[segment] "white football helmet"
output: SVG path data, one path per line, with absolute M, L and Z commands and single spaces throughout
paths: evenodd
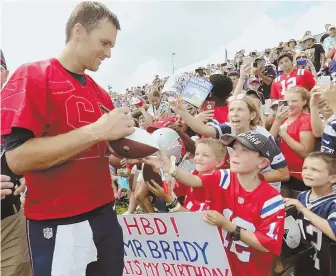
M 181 159 L 182 155 L 182 140 L 176 131 L 170 128 L 161 128 L 156 130 L 152 133 L 152 135 L 156 143 L 159 147 L 162 152 L 163 150 L 168 157 L 169 158 L 171 158 L 171 156 L 175 156 L 176 160 L 176 163 Z

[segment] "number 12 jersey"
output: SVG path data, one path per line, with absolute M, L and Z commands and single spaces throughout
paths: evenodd
M 308 90 L 309 92 L 315 85 L 315 80 L 311 72 L 307 70 L 303 69 L 294 69 L 290 74 L 286 75 L 287 74 L 282 74 L 275 79 L 272 84 L 271 89 L 271 93 L 270 98 L 272 99 L 283 100 L 286 91 L 294 87 L 302 87 Z

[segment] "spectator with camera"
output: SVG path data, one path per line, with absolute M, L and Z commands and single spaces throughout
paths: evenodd
M 295 58 L 296 62 L 296 68 L 298 69 L 302 69 L 309 70 L 313 75 L 316 80 L 318 77 L 318 72 L 317 72 L 315 67 L 311 60 L 309 59 L 304 51 L 302 51 L 298 53 Z
M 276 73 L 272 66 L 266 66 L 266 60 L 262 57 L 256 57 L 254 64 L 253 62 L 252 74 L 254 74 L 260 81 L 260 85 L 258 89 L 258 91 L 263 93 L 265 99 L 269 99 L 270 95 L 271 85 L 276 76 Z
M 325 64 L 326 60 L 325 52 L 321 44 L 317 44 L 315 43 L 315 39 L 313 36 L 310 36 L 303 38 L 303 41 L 305 46 L 305 50 L 306 58 L 307 58 L 311 61 L 315 68 L 317 72 L 321 71 L 323 65 Z

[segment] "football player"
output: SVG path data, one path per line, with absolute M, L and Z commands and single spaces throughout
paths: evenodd
M 113 105 L 108 93 L 97 84 L 85 71 L 97 71 L 104 59 L 110 58 L 120 26 L 118 19 L 107 7 L 99 2 L 84 1 L 78 4 L 72 12 L 66 24 L 66 46 L 59 57 L 22 65 L 13 74 L 2 91 L 1 116 L 1 132 L 5 139 L 6 159 L 11 170 L 16 174 L 25 176 L 28 190 L 24 209 L 27 220 L 27 230 L 34 276 L 60 275 L 123 275 L 123 241 L 122 230 L 118 222 L 114 206 L 114 195 L 112 190 L 106 141 L 119 139 L 134 132 L 134 124 L 127 108 L 119 108 L 105 114 L 101 106 L 113 110 Z
M 336 182 L 336 156 L 323 152 L 312 152 L 305 159 L 302 171 L 302 175 L 305 185 L 311 188 L 311 190 L 305 191 L 300 194 L 297 199 L 285 199 L 286 206 L 294 205 L 298 211 L 298 217 L 297 221 L 301 229 L 302 235 L 305 240 L 309 241 L 316 251 L 312 258 L 307 258 L 295 264 L 295 276 L 331 276 L 336 275 L 336 195 L 333 191 L 332 187 Z

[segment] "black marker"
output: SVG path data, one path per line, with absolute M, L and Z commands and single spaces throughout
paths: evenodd
M 109 113 L 111 111 L 105 107 L 106 106 L 100 105 L 100 107 L 105 113 Z

